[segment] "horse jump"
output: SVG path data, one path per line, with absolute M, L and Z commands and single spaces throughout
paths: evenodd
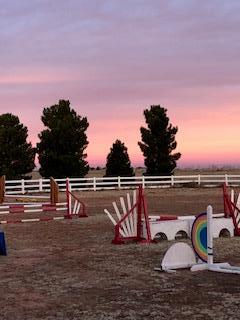
M 115 236 L 112 242 L 118 244 L 131 239 L 139 241 L 144 238 L 146 242 L 150 242 L 155 239 L 160 239 L 175 240 L 178 236 L 187 237 L 191 237 L 191 231 L 192 225 L 195 219 L 195 215 L 187 216 L 162 215 L 158 216 L 149 216 L 147 210 L 147 204 L 142 189 L 139 187 L 138 194 L 138 198 L 136 195 L 136 190 L 133 194 L 132 200 L 128 193 L 125 201 L 123 197 L 120 198 L 120 203 L 119 207 L 114 201 L 113 204 L 115 214 L 110 213 L 107 209 L 103 210 L 114 225 L 115 231 Z M 216 238 L 227 233 L 229 236 L 240 235 L 240 211 L 239 207 L 240 203 L 240 194 L 235 201 L 233 191 L 231 191 L 231 197 L 228 193 L 226 185 L 223 185 L 223 193 L 224 213 L 218 213 L 213 215 L 213 237 Z M 143 214 L 143 220 L 141 217 Z
M 167 251 L 162 261 L 160 268 L 155 268 L 156 271 L 175 272 L 176 269 L 186 268 L 190 268 L 191 271 L 207 270 L 216 272 L 240 274 L 240 267 L 232 266 L 228 263 L 214 263 L 213 246 L 213 210 L 212 206 L 208 206 L 206 213 L 199 214 L 194 221 L 192 227 L 191 234 L 192 248 L 186 243 L 181 242 L 173 244 Z
M 27 213 L 31 214 L 38 213 L 52 213 L 60 211 L 64 214 L 63 215 L 54 217 L 45 216 L 36 218 L 19 219 L 11 220 L 1 220 L 0 224 L 17 223 L 29 222 L 44 221 L 56 220 L 71 219 L 75 217 L 83 218 L 81 217 L 87 217 L 85 204 L 72 193 L 70 184 L 68 178 L 66 181 L 66 202 L 49 203 L 39 204 L 38 203 L 34 204 L 12 204 L 4 205 L 0 206 L 0 215 L 13 214 L 22 214 Z
M 59 199 L 59 188 L 57 183 L 54 178 L 50 177 L 50 196 L 46 196 L 40 195 L 41 196 L 36 195 L 32 195 L 12 194 L 7 194 L 6 191 L 6 181 L 5 176 L 1 176 L 0 179 L 0 204 L 3 204 L 7 199 L 9 203 L 9 198 L 14 200 L 18 202 L 43 201 L 53 204 L 58 203 Z

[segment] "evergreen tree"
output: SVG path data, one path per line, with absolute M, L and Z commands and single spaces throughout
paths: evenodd
M 181 157 L 181 153 L 171 153 L 176 149 L 177 143 L 175 140 L 175 136 L 179 128 L 171 126 L 173 125 L 169 123 L 169 119 L 167 116 L 167 109 L 163 108 L 159 105 L 152 105 L 148 111 L 148 109 L 144 110 L 144 114 L 147 125 L 148 128 L 141 127 L 140 130 L 141 134 L 142 142 L 138 142 L 141 150 L 145 158 L 146 174 L 149 175 L 171 175 L 176 166 L 176 161 Z
M 18 117 L 9 113 L 0 115 L 0 176 L 5 175 L 7 179 L 15 179 L 30 178 L 30 176 L 26 176 L 26 174 L 31 172 L 34 168 L 35 150 L 32 146 L 31 143 L 27 143 L 28 132 L 27 127 L 21 124 Z
M 120 140 L 116 140 L 113 144 L 107 157 L 106 168 L 106 177 L 126 176 L 126 177 L 130 176 L 134 176 L 134 171 L 131 165 L 127 149 L 124 145 Z
M 48 108 L 44 108 L 42 117 L 41 118 L 44 125 L 47 129 L 43 130 L 39 135 L 40 142 L 37 144 L 37 148 L 39 156 L 39 162 L 41 166 L 40 170 L 40 174 L 45 177 L 65 178 L 68 177 L 83 177 L 88 173 L 89 167 L 86 160 L 87 155 L 84 151 L 88 144 L 87 137 L 85 132 L 89 125 L 86 117 L 79 116 L 74 110 L 70 108 L 70 102 L 65 100 L 59 100 L 59 103 Z

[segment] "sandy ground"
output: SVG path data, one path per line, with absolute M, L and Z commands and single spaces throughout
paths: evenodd
M 159 265 L 165 251 L 173 242 L 163 241 L 156 244 L 145 245 L 132 243 L 120 246 L 112 245 L 113 227 L 103 212 L 104 208 L 112 209 L 111 202 L 118 199 L 120 195 L 124 195 L 127 191 L 102 191 L 100 192 L 83 192 L 78 194 L 87 206 L 89 217 L 80 219 L 46 222 L 2 225 L 7 243 L 8 257 L 0 257 L 1 280 L 0 285 L 0 319 L 30 320 L 39 319 L 58 320 L 73 319 L 103 320 L 118 319 L 225 319 L 240 319 L 240 276 L 203 271 L 203 272 L 192 273 L 188 270 L 179 271 L 175 274 L 157 273 L 153 268 Z M 222 196 L 220 188 L 197 188 L 191 189 L 176 188 L 172 189 L 157 189 L 145 191 L 150 214 L 196 214 L 205 210 L 207 204 L 213 204 L 216 213 L 222 211 Z M 214 240 L 216 261 L 223 261 L 240 266 L 240 238 L 222 238 Z

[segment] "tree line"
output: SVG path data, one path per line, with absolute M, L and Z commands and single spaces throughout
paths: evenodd
M 0 176 L 5 175 L 7 179 L 12 179 L 31 178 L 30 174 L 35 167 L 35 158 L 37 154 L 40 166 L 39 173 L 44 177 L 64 178 L 69 177 L 85 177 L 89 170 L 89 165 L 86 159 L 87 157 L 86 149 L 88 145 L 87 134 L 87 129 L 89 125 L 87 117 L 83 117 L 77 114 L 75 110 L 71 108 L 69 100 L 59 100 L 58 104 L 44 108 L 41 118 L 45 128 L 39 134 L 39 143 L 34 147 L 27 141 L 28 135 L 28 131 L 27 127 L 20 123 L 18 116 L 8 113 L 0 115 Z M 176 166 L 177 160 L 181 157 L 181 153 L 173 153 L 177 146 L 175 138 L 178 128 L 170 123 L 167 114 L 167 110 L 159 105 L 153 105 L 148 109 L 144 110 L 144 115 L 147 127 L 140 127 L 141 140 L 138 144 L 144 156 L 144 162 L 146 169 L 145 175 L 168 175 L 172 174 Z M 113 143 L 109 153 L 106 159 L 106 172 L 105 176 L 109 177 L 120 176 L 134 176 L 134 170 L 131 164 L 126 145 L 119 139 L 116 139 Z

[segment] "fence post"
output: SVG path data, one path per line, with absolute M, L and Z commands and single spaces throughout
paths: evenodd
M 142 186 L 144 190 L 145 187 L 145 176 L 142 176 Z
M 198 178 L 198 184 L 200 187 L 201 183 L 201 175 L 199 173 Z
M 174 177 L 175 176 L 171 175 L 171 186 L 174 186 Z
M 118 176 L 118 189 L 121 189 L 121 178 L 122 177 Z
M 93 190 L 96 191 L 96 177 L 93 177 Z
M 41 177 L 39 180 L 39 192 L 42 192 L 43 190 L 43 182 Z
M 229 175 L 225 174 L 225 183 L 227 187 L 229 184 L 228 180 L 228 176 Z
M 26 193 L 25 192 L 25 183 L 24 179 L 21 180 L 21 184 L 22 194 Z

